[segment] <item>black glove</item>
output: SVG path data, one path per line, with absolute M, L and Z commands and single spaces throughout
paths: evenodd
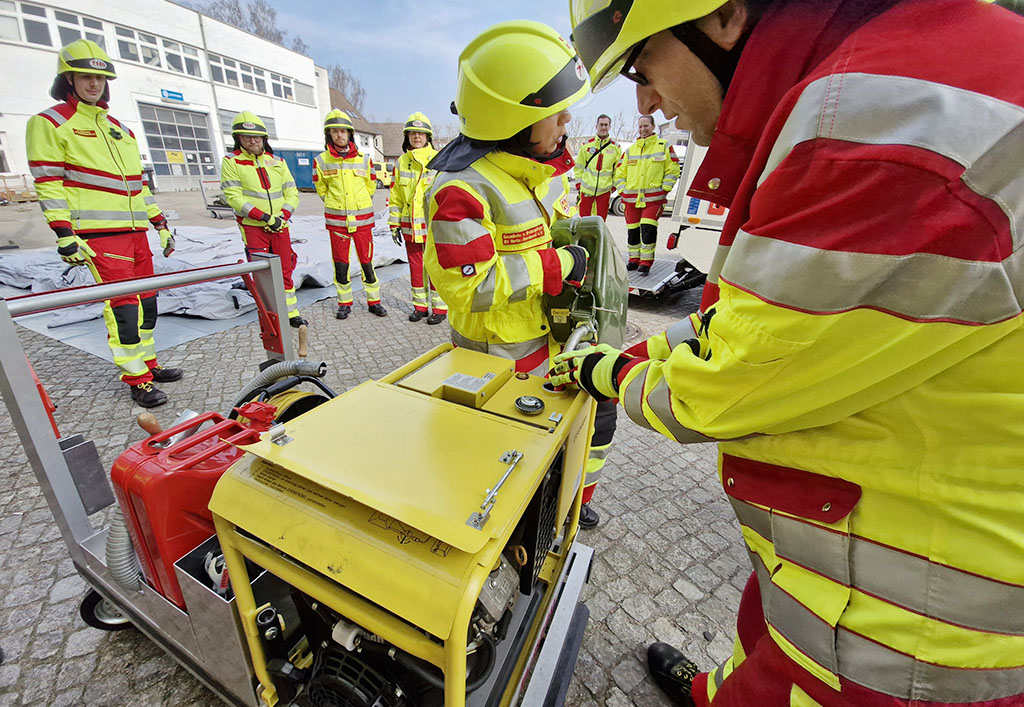
M 270 218 L 263 230 L 274 233 L 279 233 L 285 228 L 286 222 L 279 216 L 275 216 Z
M 580 288 L 585 280 L 587 270 L 588 254 L 585 248 L 579 245 L 570 245 L 561 248 L 562 251 L 568 253 L 572 258 L 573 263 L 571 268 L 564 278 L 565 283 L 575 288 Z

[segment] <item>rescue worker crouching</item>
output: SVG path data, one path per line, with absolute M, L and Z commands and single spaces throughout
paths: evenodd
M 616 166 L 622 154 L 621 148 L 615 140 L 610 137 L 611 118 L 607 115 L 601 113 L 596 122 L 596 135 L 582 144 L 577 157 L 574 171 L 579 202 L 579 216 L 599 215 L 602 219 L 607 219 L 610 199 L 614 187 Z
M 678 179 L 680 172 L 679 162 L 671 146 L 654 134 L 654 118 L 649 115 L 642 115 L 638 122 L 639 139 L 623 152 L 615 171 L 615 188 L 622 194 L 627 230 L 628 256 L 627 270 L 636 270 L 641 274 L 648 274 L 655 258 L 658 221 L 664 209 L 667 197 Z
M 270 253 L 279 256 L 281 263 L 289 323 L 294 329 L 308 324 L 298 311 L 293 275 L 297 257 L 292 247 L 288 223 L 297 208 L 299 199 L 297 187 L 284 159 L 275 156 L 268 140 L 268 132 L 262 120 L 252 112 L 244 111 L 233 117 L 231 131 L 234 142 L 232 151 L 223 158 L 221 168 L 221 187 L 228 205 L 234 210 L 241 233 L 247 259 L 255 252 Z
M 400 246 L 404 243 L 410 268 L 413 310 L 409 317 L 410 321 L 415 322 L 426 317 L 427 324 L 436 325 L 445 320 L 448 308 L 424 270 L 423 255 L 427 230 L 424 210 L 424 196 L 435 178 L 436 172 L 426 167 L 437 151 L 432 144 L 432 127 L 428 118 L 423 113 L 417 112 L 409 116 L 404 127 L 403 155 L 399 159 L 394 180 L 391 187 L 389 203 L 389 222 L 395 244 Z
M 1020 269 L 1024 190 L 1020 177 L 1024 112 L 1024 19 L 989 3 L 964 0 L 635 0 L 627 5 L 573 2 L 573 37 L 597 87 L 621 74 L 634 80 L 640 112 L 659 110 L 708 150 L 687 194 L 730 208 L 698 313 L 625 352 L 586 349 L 558 361 L 583 388 L 601 397 L 618 398 L 632 420 L 684 444 L 718 441 L 720 483 L 737 516 L 753 567 L 739 604 L 733 655 L 708 674 L 664 642 L 647 647 L 650 673 L 676 704 L 701 707 L 1019 707 L 1024 704 L 1024 446 L 1024 380 L 1019 363 L 1024 340 Z
M 453 106 L 461 122 L 461 134 L 434 158 L 428 167 L 439 171 L 428 197 L 428 228 L 425 261 L 430 278 L 448 305 L 453 344 L 514 360 L 517 371 L 544 375 L 550 355 L 559 351 L 544 306 L 544 294 L 557 294 L 565 287 L 578 287 L 586 273 L 587 253 L 581 246 L 551 247 L 550 227 L 556 219 L 571 214 L 568 176 L 575 162 L 565 150 L 565 125 L 571 118 L 567 108 L 588 92 L 588 83 L 580 60 L 555 30 L 535 21 L 512 21 L 492 26 L 471 42 L 460 55 L 456 99 Z M 615 429 L 615 405 L 599 405 L 586 473 L 581 527 L 595 527 L 599 516 L 589 504 Z
M 338 298 L 337 319 L 346 319 L 350 314 L 353 302 L 349 260 L 353 242 L 361 266 L 363 284 L 369 312 L 381 317 L 387 316 L 387 311 L 380 302 L 380 286 L 373 267 L 373 242 L 372 231 L 374 223 L 372 196 L 377 185 L 371 156 L 359 153 L 354 140 L 354 127 L 348 115 L 337 108 L 326 115 L 324 122 L 325 151 L 315 158 L 313 179 L 317 193 L 324 202 L 326 227 L 329 233 L 335 272 L 335 282 Z
M 174 251 L 174 240 L 165 219 L 143 179 L 138 145 L 134 133 L 108 113 L 109 82 L 116 78 L 115 67 L 103 49 L 90 40 L 78 39 L 59 50 L 57 74 L 49 94 L 60 103 L 29 119 L 26 136 L 29 165 L 44 216 L 57 237 L 58 255 L 71 266 L 87 265 L 98 284 L 155 274 L 146 232 L 151 224 L 158 232 L 165 258 Z M 121 369 L 121 380 L 130 386 L 133 401 L 144 408 L 165 404 L 168 396 L 151 384 L 180 380 L 183 370 L 159 366 L 153 335 L 158 313 L 156 291 L 106 300 L 103 313 L 114 363 Z

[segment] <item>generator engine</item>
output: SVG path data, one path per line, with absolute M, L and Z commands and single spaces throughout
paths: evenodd
M 579 600 L 593 551 L 575 542 L 583 474 L 593 417 L 593 402 L 585 393 L 545 389 L 544 379 L 515 372 L 511 361 L 445 344 L 378 381 L 367 382 L 266 433 L 220 478 L 210 504 L 262 702 L 330 707 L 390 707 L 534 704 L 538 693 L 545 703 L 561 704 L 551 676 L 570 673 L 588 613 Z M 257 601 L 249 583 L 265 573 L 283 588 L 274 599 Z

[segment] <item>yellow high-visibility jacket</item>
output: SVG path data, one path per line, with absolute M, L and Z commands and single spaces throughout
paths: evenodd
M 574 171 L 575 179 L 580 185 L 580 194 L 589 197 L 602 195 L 612 190 L 614 185 L 616 167 L 622 154 L 621 148 L 614 139 L 608 138 L 602 140 L 595 136 L 582 145 L 577 156 Z
M 223 157 L 221 168 L 221 184 L 225 199 L 234 211 L 239 225 L 264 226 L 269 217 L 279 216 L 286 220 L 296 211 L 299 199 L 297 187 L 284 159 L 266 152 L 257 157 L 239 148 Z
M 26 139 L 29 163 L 40 205 L 50 228 L 64 236 L 58 229 L 69 229 L 84 238 L 99 234 L 148 230 L 150 223 L 160 227 L 166 222 L 143 179 L 138 145 L 134 133 L 108 114 L 106 106 L 86 104 L 73 98 L 31 117 L 28 122 Z
M 396 170 L 397 174 L 390 192 L 389 211 L 389 227 L 401 227 L 405 236 L 416 243 L 425 243 L 427 230 L 424 198 L 436 175 L 435 170 L 428 170 L 426 166 L 438 151 L 428 144 L 427 146 L 408 151 L 399 158 Z
M 333 144 L 315 158 L 313 179 L 317 193 L 324 202 L 326 224 L 329 229 L 343 229 L 347 234 L 362 226 L 372 226 L 374 222 L 372 198 L 376 185 L 373 163 L 370 157 L 359 152 L 354 142 L 349 142 L 347 151 L 341 155 Z
M 453 172 L 439 172 L 428 197 L 429 216 L 425 263 L 430 279 L 449 307 L 448 317 L 456 344 L 518 360 L 533 354 L 547 358 L 550 328 L 543 305 L 543 295 L 560 293 L 564 277 L 572 268 L 572 257 L 551 247 L 550 224 L 571 214 L 574 208 L 569 202 L 567 174 L 573 163 L 568 155 L 558 167 L 497 150 L 475 160 L 468 168 Z
M 680 172 L 679 161 L 670 145 L 656 135 L 652 135 L 634 142 L 622 155 L 615 170 L 615 187 L 622 195 L 625 202 L 641 207 L 649 203 L 664 201 L 678 179 Z

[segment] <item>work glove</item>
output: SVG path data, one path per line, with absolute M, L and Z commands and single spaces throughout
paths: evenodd
M 569 245 L 558 249 L 563 266 L 563 279 L 565 283 L 577 289 L 581 287 L 585 279 L 587 270 L 588 254 L 584 247 L 577 245 Z
M 286 221 L 279 216 L 273 216 L 267 221 L 267 225 L 263 229 L 264 231 L 272 233 L 281 233 L 286 227 Z
M 160 244 L 165 258 L 175 251 L 175 239 L 170 230 L 165 228 L 157 231 L 160 239 Z
M 95 251 L 90 247 L 86 241 L 74 235 L 57 238 L 57 251 L 62 260 L 70 265 L 75 266 L 87 264 L 87 259 L 96 256 Z
M 404 243 L 404 239 L 400 228 L 396 227 L 392 229 L 392 239 L 396 246 L 402 246 Z
M 554 357 L 553 362 L 554 366 L 548 374 L 552 385 L 556 387 L 573 384 L 578 386 L 600 403 L 619 396 L 617 375 L 631 358 L 620 351 L 606 344 L 599 344 L 572 351 L 566 351 Z

